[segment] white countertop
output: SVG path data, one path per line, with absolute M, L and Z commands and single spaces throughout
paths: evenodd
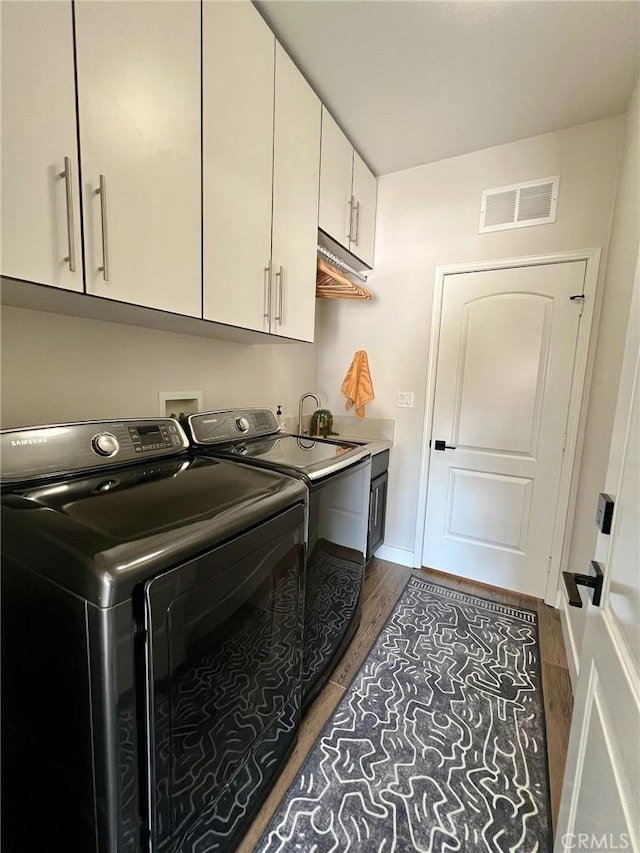
M 393 446 L 393 441 L 386 439 L 380 439 L 376 438 L 368 439 L 362 436 L 356 436 L 340 433 L 329 436 L 327 437 L 333 440 L 340 440 L 356 442 L 360 444 L 364 444 L 370 452 L 372 456 L 376 455 L 386 450 L 390 450 Z

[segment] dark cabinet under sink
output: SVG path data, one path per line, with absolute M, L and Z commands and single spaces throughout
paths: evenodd
M 372 457 L 372 464 L 369 509 L 369 521 L 367 545 L 367 563 L 371 560 L 375 552 L 384 542 L 387 496 L 389 451 L 386 450 Z

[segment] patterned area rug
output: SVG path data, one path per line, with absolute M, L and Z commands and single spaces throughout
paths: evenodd
M 552 848 L 544 717 L 535 613 L 495 603 L 412 578 L 368 656 L 314 746 L 255 849 L 256 853 L 305 851 L 311 853 L 435 851 L 544 853 Z

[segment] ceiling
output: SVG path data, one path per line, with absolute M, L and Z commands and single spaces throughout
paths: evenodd
M 464 0 L 263 0 L 255 4 L 372 170 L 379 175 L 626 112 L 639 67 L 640 2 L 611 0 Z

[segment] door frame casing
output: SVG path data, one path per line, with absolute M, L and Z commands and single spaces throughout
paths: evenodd
M 597 285 L 601 253 L 600 247 L 548 254 L 435 266 L 430 343 L 428 360 L 418 497 L 416 532 L 414 548 L 414 567 L 423 565 L 423 555 L 430 459 L 429 443 L 431 438 L 444 289 L 446 277 L 450 275 L 534 266 L 546 266 L 583 260 L 586 264 L 583 292 L 585 296 L 577 340 L 566 427 L 566 444 L 563 456 L 553 530 L 545 596 L 545 602 L 554 607 L 558 607 L 558 583 L 561 569 L 568 557 L 569 539 L 567 535 L 574 518 L 578 479 L 575 475 L 581 458 L 593 360 L 590 344 L 595 337 L 600 311 L 600 294 Z

